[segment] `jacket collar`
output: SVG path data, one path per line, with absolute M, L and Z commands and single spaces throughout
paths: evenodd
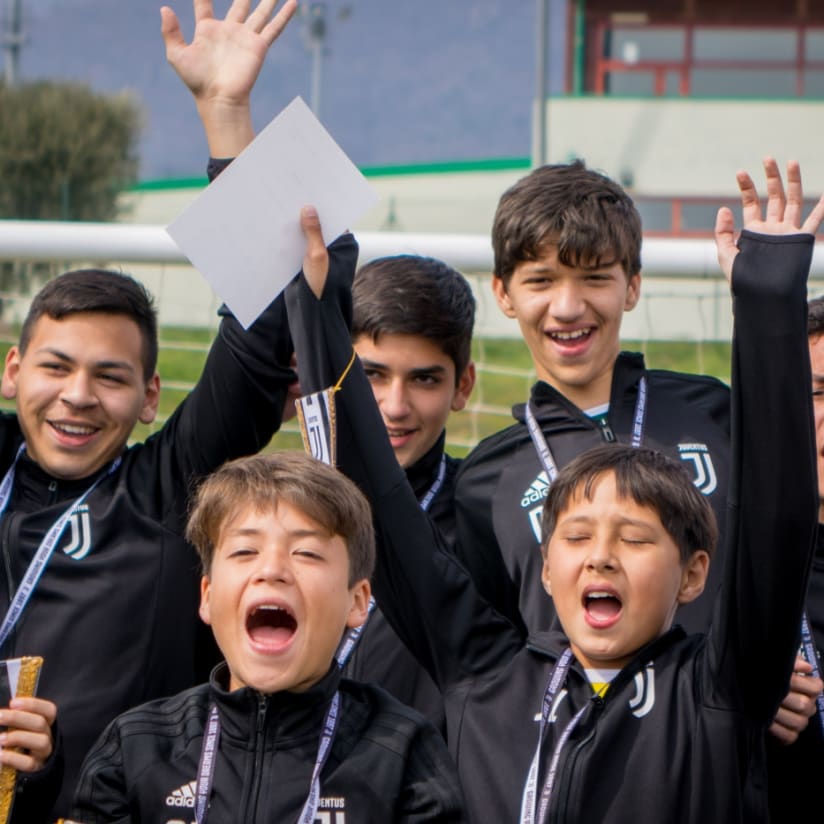
M 613 370 L 610 398 L 610 418 L 615 428 L 621 428 L 616 416 L 622 420 L 625 415 L 628 421 L 632 419 L 639 381 L 646 371 L 642 353 L 622 352 L 617 357 Z M 570 417 L 586 419 L 584 412 L 556 389 L 544 381 L 538 381 L 532 388 L 530 397 L 537 420 L 543 425 L 550 426 L 564 422 L 568 422 Z M 520 422 L 524 422 L 525 403 L 513 405 L 512 414 Z
M 221 734 L 238 742 L 250 742 L 261 719 L 265 722 L 265 737 L 283 742 L 291 739 L 302 740 L 308 737 L 317 742 L 322 722 L 329 704 L 340 683 L 341 678 L 340 669 L 334 661 L 323 678 L 307 690 L 299 693 L 285 691 L 265 695 L 249 687 L 228 691 L 229 674 L 228 666 L 222 662 L 212 672 L 209 684 L 210 699 L 217 705 L 221 723 Z
M 445 439 L 445 429 L 436 442 L 425 455 L 405 470 L 407 479 L 415 494 L 416 498 L 420 499 L 431 487 L 437 477 L 441 459 L 444 453 Z
M 663 651 L 683 640 L 687 637 L 685 632 L 681 626 L 675 625 L 665 633 L 639 649 L 631 661 L 625 665 L 613 683 L 617 684 L 631 678 L 651 661 L 656 659 Z M 534 654 L 557 661 L 560 656 L 569 645 L 568 639 L 562 630 L 559 628 L 531 634 L 527 641 L 527 649 Z M 583 668 L 576 662 L 574 667 L 583 674 Z

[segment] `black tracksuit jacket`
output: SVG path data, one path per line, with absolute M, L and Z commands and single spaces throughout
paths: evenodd
M 84 824 L 165 824 L 170 821 L 194 821 L 195 791 L 204 732 L 211 703 L 217 705 L 221 726 L 208 813 L 208 824 L 289 824 L 297 821 L 308 795 L 325 714 L 336 688 L 341 694 L 340 714 L 333 746 L 320 778 L 319 819 L 329 824 L 407 822 L 463 822 L 459 782 L 443 741 L 431 725 L 377 688 L 342 679 L 336 664 L 322 680 L 303 693 L 283 692 L 265 696 L 247 687 L 227 692 L 228 670 L 221 664 L 208 683 L 171 698 L 155 701 L 121 715 L 106 730 L 85 761 L 75 801 L 74 817 Z
M 767 743 L 770 809 L 772 823 L 777 824 L 786 821 L 815 821 L 824 818 L 824 810 L 819 789 L 824 763 L 824 731 L 817 711 L 794 744 L 787 746 L 768 736 Z M 819 524 L 816 545 L 816 552 L 811 570 L 806 603 L 806 607 L 818 654 L 820 672 L 824 661 L 824 525 Z
M 541 584 L 540 518 L 549 483 L 524 422 L 524 404 L 513 407 L 513 414 L 519 422 L 483 440 L 462 463 L 456 482 L 456 550 L 482 594 L 500 611 L 532 632 L 551 628 L 555 611 Z M 549 384 L 537 382 L 530 393 L 533 409 L 559 469 L 583 451 L 606 441 L 631 442 L 639 382 L 644 375 L 647 381 L 646 416 L 642 444 L 686 462 L 699 488 L 709 496 L 723 535 L 729 460 L 729 390 L 722 382 L 710 377 L 645 369 L 642 354 L 624 352 L 619 355 L 614 368 L 607 424 L 591 419 Z M 679 610 L 677 620 L 689 631 L 706 631 L 711 616 L 713 597 L 720 583 L 721 562 L 716 564 L 703 597 Z
M 38 693 L 56 703 L 67 765 L 63 791 L 50 819 L 67 813 L 82 760 L 105 726 L 121 712 L 151 699 L 174 694 L 205 679 L 218 658 L 197 615 L 200 573 L 196 552 L 183 540 L 189 492 L 195 479 L 215 469 L 227 459 L 260 451 L 278 427 L 287 388 L 294 375 L 288 366 L 292 348 L 282 299 L 277 299 L 246 333 L 232 316 L 225 314 L 198 384 L 159 431 L 144 442 L 125 449 L 120 467 L 101 481 L 62 536 L 16 628 L 1 651 L 3 657 L 41 655 L 44 659 Z M 0 523 L 0 608 L 4 613 L 43 536 L 69 505 L 92 484 L 96 476 L 76 481 L 58 481 L 25 456 L 18 461 L 12 497 Z M 8 469 L 23 438 L 15 415 L 0 416 L 0 474 Z M 357 254 L 353 243 L 342 253 Z
M 404 645 L 381 612 L 376 606 L 369 618 L 357 644 L 344 668 L 344 674 L 354 680 L 371 682 L 381 686 L 397 699 L 418 711 L 445 734 L 445 721 L 443 701 L 440 691 L 429 675 Z M 442 455 L 446 461 L 443 484 L 428 509 L 429 515 L 447 541 L 454 532 L 454 479 L 460 462 L 444 453 L 445 432 L 432 448 L 413 465 L 404 471 L 418 501 L 425 496 L 437 479 Z
M 687 636 L 677 627 L 646 645 L 614 680 L 604 698 L 596 698 L 577 663 L 569 673 L 542 748 L 541 783 L 557 739 L 573 713 L 584 707 L 584 714 L 561 754 L 548 820 L 555 822 L 748 822 L 767 820 L 763 777 L 763 737 L 786 690 L 798 643 L 798 632 L 817 518 L 816 471 L 806 324 L 806 279 L 814 241 L 811 236 L 771 237 L 744 232 L 734 274 L 735 339 L 733 349 L 732 454 L 722 590 L 708 635 Z M 364 373 L 355 367 L 337 395 L 339 464 L 371 497 L 381 549 L 374 588 L 385 615 L 444 691 L 449 746 L 456 759 L 472 822 L 518 821 L 524 783 L 537 740 L 537 719 L 548 680 L 566 640 L 561 632 L 534 635 L 529 641 L 480 597 L 463 567 L 441 546 L 429 520 L 421 513 L 386 439 Z M 317 301 L 302 281 L 287 302 L 305 392 L 331 384 L 344 372 L 349 356 L 348 333 L 333 272 L 322 301 Z

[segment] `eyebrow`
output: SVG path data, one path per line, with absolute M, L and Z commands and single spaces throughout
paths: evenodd
M 558 525 L 570 523 L 585 523 L 589 524 L 599 522 L 601 519 L 592 516 L 584 515 L 573 515 L 567 518 L 563 518 L 558 521 Z M 646 528 L 654 528 L 654 526 L 647 521 L 631 518 L 623 515 L 617 522 L 619 526 L 632 526 Z
M 264 534 L 266 530 L 250 527 L 228 527 L 224 533 L 224 537 L 254 537 Z M 293 530 L 286 530 L 286 534 L 291 538 L 322 537 L 327 537 L 327 533 L 323 530 L 305 529 L 295 529 Z
M 447 370 L 445 366 L 438 364 L 419 367 L 409 370 L 408 375 L 413 376 L 437 373 L 438 374 L 445 374 Z M 390 367 L 380 362 L 362 358 L 361 361 L 364 368 L 388 371 Z
M 96 368 L 109 369 L 120 369 L 132 372 L 136 371 L 134 366 L 127 361 L 118 361 L 114 360 L 108 361 L 99 361 L 94 364 Z M 74 364 L 77 360 L 61 350 L 51 347 L 45 346 L 36 350 L 36 354 L 49 354 L 63 361 Z

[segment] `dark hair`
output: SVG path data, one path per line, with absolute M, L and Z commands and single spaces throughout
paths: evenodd
M 515 269 L 521 262 L 539 260 L 548 245 L 558 246 L 558 260 L 564 265 L 593 269 L 620 263 L 628 277 L 638 273 L 641 267 L 640 251 L 642 238 L 641 219 L 631 199 L 621 186 L 604 175 L 586 168 L 584 161 L 577 160 L 569 164 L 546 165 L 537 168 L 506 191 L 500 199 L 493 222 L 494 275 L 502 279 L 506 287 Z
M 824 333 L 824 296 L 820 296 L 808 301 L 808 337 L 817 337 Z
M 369 503 L 354 483 L 337 470 L 304 453 L 296 452 L 281 452 L 271 454 L 250 456 L 228 462 L 205 479 L 199 487 L 192 502 L 186 532 L 186 539 L 195 546 L 201 560 L 204 573 L 208 575 L 223 526 L 234 516 L 248 507 L 263 511 L 274 510 L 279 500 L 284 500 L 321 525 L 332 536 L 339 534 L 346 544 L 349 560 L 349 586 L 362 579 L 371 577 L 375 561 L 375 540 Z
M 143 344 L 142 355 L 144 378 L 147 382 L 155 373 L 158 351 L 157 316 L 152 298 L 144 286 L 131 277 L 114 271 L 95 269 L 85 269 L 66 272 L 48 283 L 34 297 L 22 327 L 19 344 L 20 352 L 24 353 L 31 339 L 36 322 L 43 316 L 58 320 L 77 313 L 95 313 L 121 315 L 134 321 L 139 328 Z
M 400 334 L 420 336 L 433 342 L 454 362 L 456 383 L 470 361 L 475 309 L 475 300 L 469 284 L 461 274 L 440 260 L 412 255 L 399 255 L 373 260 L 360 268 L 353 283 L 353 339 L 366 334 L 377 344 L 382 334 Z
M 677 545 L 684 564 L 698 550 L 703 549 L 712 557 L 718 540 L 718 528 L 714 513 L 706 497 L 697 490 L 683 465 L 655 450 L 615 444 L 606 444 L 589 450 L 578 456 L 561 470 L 551 486 L 544 506 L 542 518 L 542 551 L 546 553 L 546 547 L 554 531 L 559 517 L 576 494 L 582 494 L 591 501 L 596 483 L 607 473 L 614 473 L 617 492 L 620 497 L 629 498 L 639 505 L 649 507 L 656 511 L 665 529 Z

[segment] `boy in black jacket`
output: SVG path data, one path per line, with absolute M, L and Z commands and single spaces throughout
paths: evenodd
M 460 273 L 440 260 L 413 255 L 398 255 L 373 260 L 361 267 L 355 280 L 352 338 L 366 370 L 398 463 L 403 467 L 418 500 L 450 542 L 454 533 L 454 481 L 459 461 L 445 453 L 445 428 L 450 412 L 463 409 L 475 383 L 475 369 L 470 357 L 475 304 L 470 286 Z M 231 35 L 229 28 L 200 9 L 192 42 L 184 44 L 174 12 L 164 8 L 164 33 L 169 59 L 197 99 L 211 153 L 210 176 L 222 170 L 253 138 L 249 97 L 265 57 L 267 44 Z M 399 699 L 423 713 L 437 726 L 443 729 L 443 709 L 439 691 L 377 611 L 373 611 L 355 646 L 346 644 L 345 675 L 379 684 Z M 205 105 L 212 96 L 219 96 L 221 107 Z
M 8 619 L 0 633 L 0 656 L 42 655 L 44 661 L 38 693 L 57 705 L 65 759 L 63 791 L 47 821 L 67 812 L 83 758 L 106 725 L 122 711 L 154 698 L 173 694 L 203 680 L 215 661 L 197 617 L 198 574 L 195 554 L 183 538 L 190 485 L 229 459 L 261 450 L 277 430 L 289 384 L 295 379 L 289 364 L 292 350 L 281 299 L 273 302 L 247 331 L 226 311 L 197 385 L 160 429 L 143 443 L 127 445 L 136 424 L 155 420 L 161 383 L 157 372 L 157 322 L 151 298 L 139 282 L 113 271 L 81 270 L 62 275 L 45 286 L 34 299 L 17 344 L 8 351 L 2 381 L 3 396 L 15 400 L 16 414 L 0 415 L 0 472 L 7 482 L 2 489 L 0 607 Z M 266 35 L 274 40 L 295 9 L 291 0 L 273 18 Z
M 733 457 L 725 571 L 709 634 L 687 638 L 681 628 L 670 628 L 676 606 L 697 597 L 704 586 L 713 533 L 709 509 L 686 475 L 651 450 L 622 447 L 582 460 L 561 476 L 548 505 L 544 582 L 552 588 L 564 632 L 535 633 L 528 639 L 477 595 L 464 569 L 443 551 L 376 430 L 375 413 L 362 373 L 352 369 L 338 394 L 339 463 L 371 497 L 382 551 L 374 587 L 383 611 L 444 691 L 449 735 L 472 821 L 607 821 L 766 821 L 761 754 L 763 738 L 786 688 L 795 654 L 815 524 L 815 472 L 806 333 L 806 284 L 815 232 L 824 213 L 822 200 L 802 226 L 800 172 L 790 163 L 787 199 L 774 161 L 767 161 L 768 219 L 761 221 L 758 198 L 749 176 L 739 175 L 747 230 L 735 249 L 731 213 L 720 213 L 716 233 L 722 267 L 732 282 L 735 304 L 733 363 Z M 305 391 L 335 383 L 348 363 L 342 275 L 335 269 L 324 291 L 324 267 L 316 261 L 303 281 L 288 290 L 287 303 Z
M 443 741 L 431 725 L 380 690 L 343 679 L 334 656 L 341 634 L 366 620 L 375 544 L 369 505 L 357 488 L 336 470 L 299 452 L 241 459 L 225 465 L 205 481 L 196 495 L 187 531 L 203 562 L 200 615 L 212 629 L 227 662 L 214 670 L 210 683 L 127 712 L 110 725 L 84 764 L 76 798 L 75 818 L 85 824 L 196 818 L 198 822 L 313 822 L 317 820 L 371 822 L 462 822 L 459 784 Z
M 641 219 L 629 195 L 617 183 L 577 162 L 539 167 L 502 194 L 491 231 L 494 253 L 493 292 L 504 314 L 517 320 L 539 378 L 526 402 L 512 408 L 517 423 L 483 440 L 465 459 L 456 478 L 456 550 L 481 591 L 498 610 L 531 631 L 550 629 L 555 612 L 541 585 L 540 520 L 542 506 L 555 472 L 577 455 L 597 444 L 614 441 L 649 446 L 686 463 L 698 488 L 710 499 L 723 535 L 728 478 L 730 419 L 728 387 L 712 377 L 646 369 L 642 354 L 621 352 L 620 331 L 623 315 L 637 305 L 641 288 Z M 678 620 L 689 631 L 706 631 L 722 566 L 718 563 L 711 572 L 706 595 L 679 610 Z

